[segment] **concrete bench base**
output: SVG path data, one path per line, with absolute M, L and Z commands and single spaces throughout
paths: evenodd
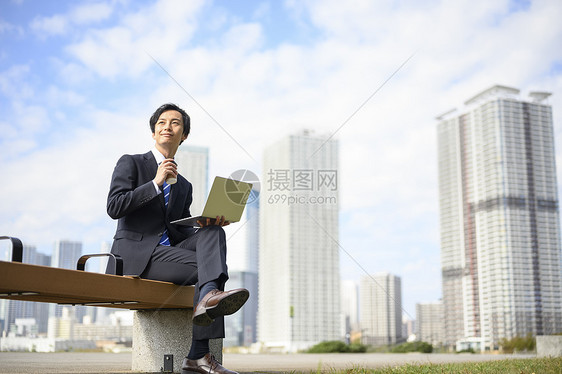
M 173 373 L 180 373 L 183 359 L 189 351 L 191 345 L 192 327 L 192 309 L 162 309 L 160 310 L 139 310 L 134 312 L 132 366 L 132 371 L 149 372 L 161 372 L 164 368 L 164 355 L 173 355 Z M 210 344 L 211 352 L 222 364 L 222 339 L 211 339 Z
M 562 335 L 556 335 L 552 336 L 536 336 L 536 345 L 537 357 L 562 357 Z

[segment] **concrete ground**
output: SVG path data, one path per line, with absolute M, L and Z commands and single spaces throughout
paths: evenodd
M 517 358 L 527 358 L 536 356 L 506 355 L 454 354 L 308 354 L 232 354 L 226 353 L 224 357 L 224 366 L 231 370 L 235 370 L 241 373 L 280 373 L 296 371 L 311 372 L 320 369 L 330 373 L 332 369 L 373 368 L 411 364 L 466 362 L 476 362 Z M 82 353 L 76 352 L 58 353 L 0 352 L 0 374 L 33 373 L 114 373 L 118 374 L 131 373 L 131 353 Z

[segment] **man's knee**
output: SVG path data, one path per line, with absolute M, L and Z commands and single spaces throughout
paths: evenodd
M 226 236 L 224 229 L 220 226 L 216 225 L 210 225 L 212 226 L 207 226 L 199 230 L 199 234 L 203 237 L 207 239 L 210 239 L 217 238 L 221 241 L 224 241 Z

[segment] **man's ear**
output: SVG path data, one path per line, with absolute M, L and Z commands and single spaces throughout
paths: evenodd
M 152 132 L 152 137 L 155 141 L 155 132 Z

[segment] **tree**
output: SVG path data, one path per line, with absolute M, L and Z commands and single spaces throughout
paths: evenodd
M 515 336 L 511 339 L 507 339 L 505 338 L 501 339 L 499 343 L 503 351 L 507 353 L 512 353 L 515 351 L 534 351 L 536 346 L 536 341 L 535 337 L 533 337 L 531 333 L 528 333 L 526 337 Z

